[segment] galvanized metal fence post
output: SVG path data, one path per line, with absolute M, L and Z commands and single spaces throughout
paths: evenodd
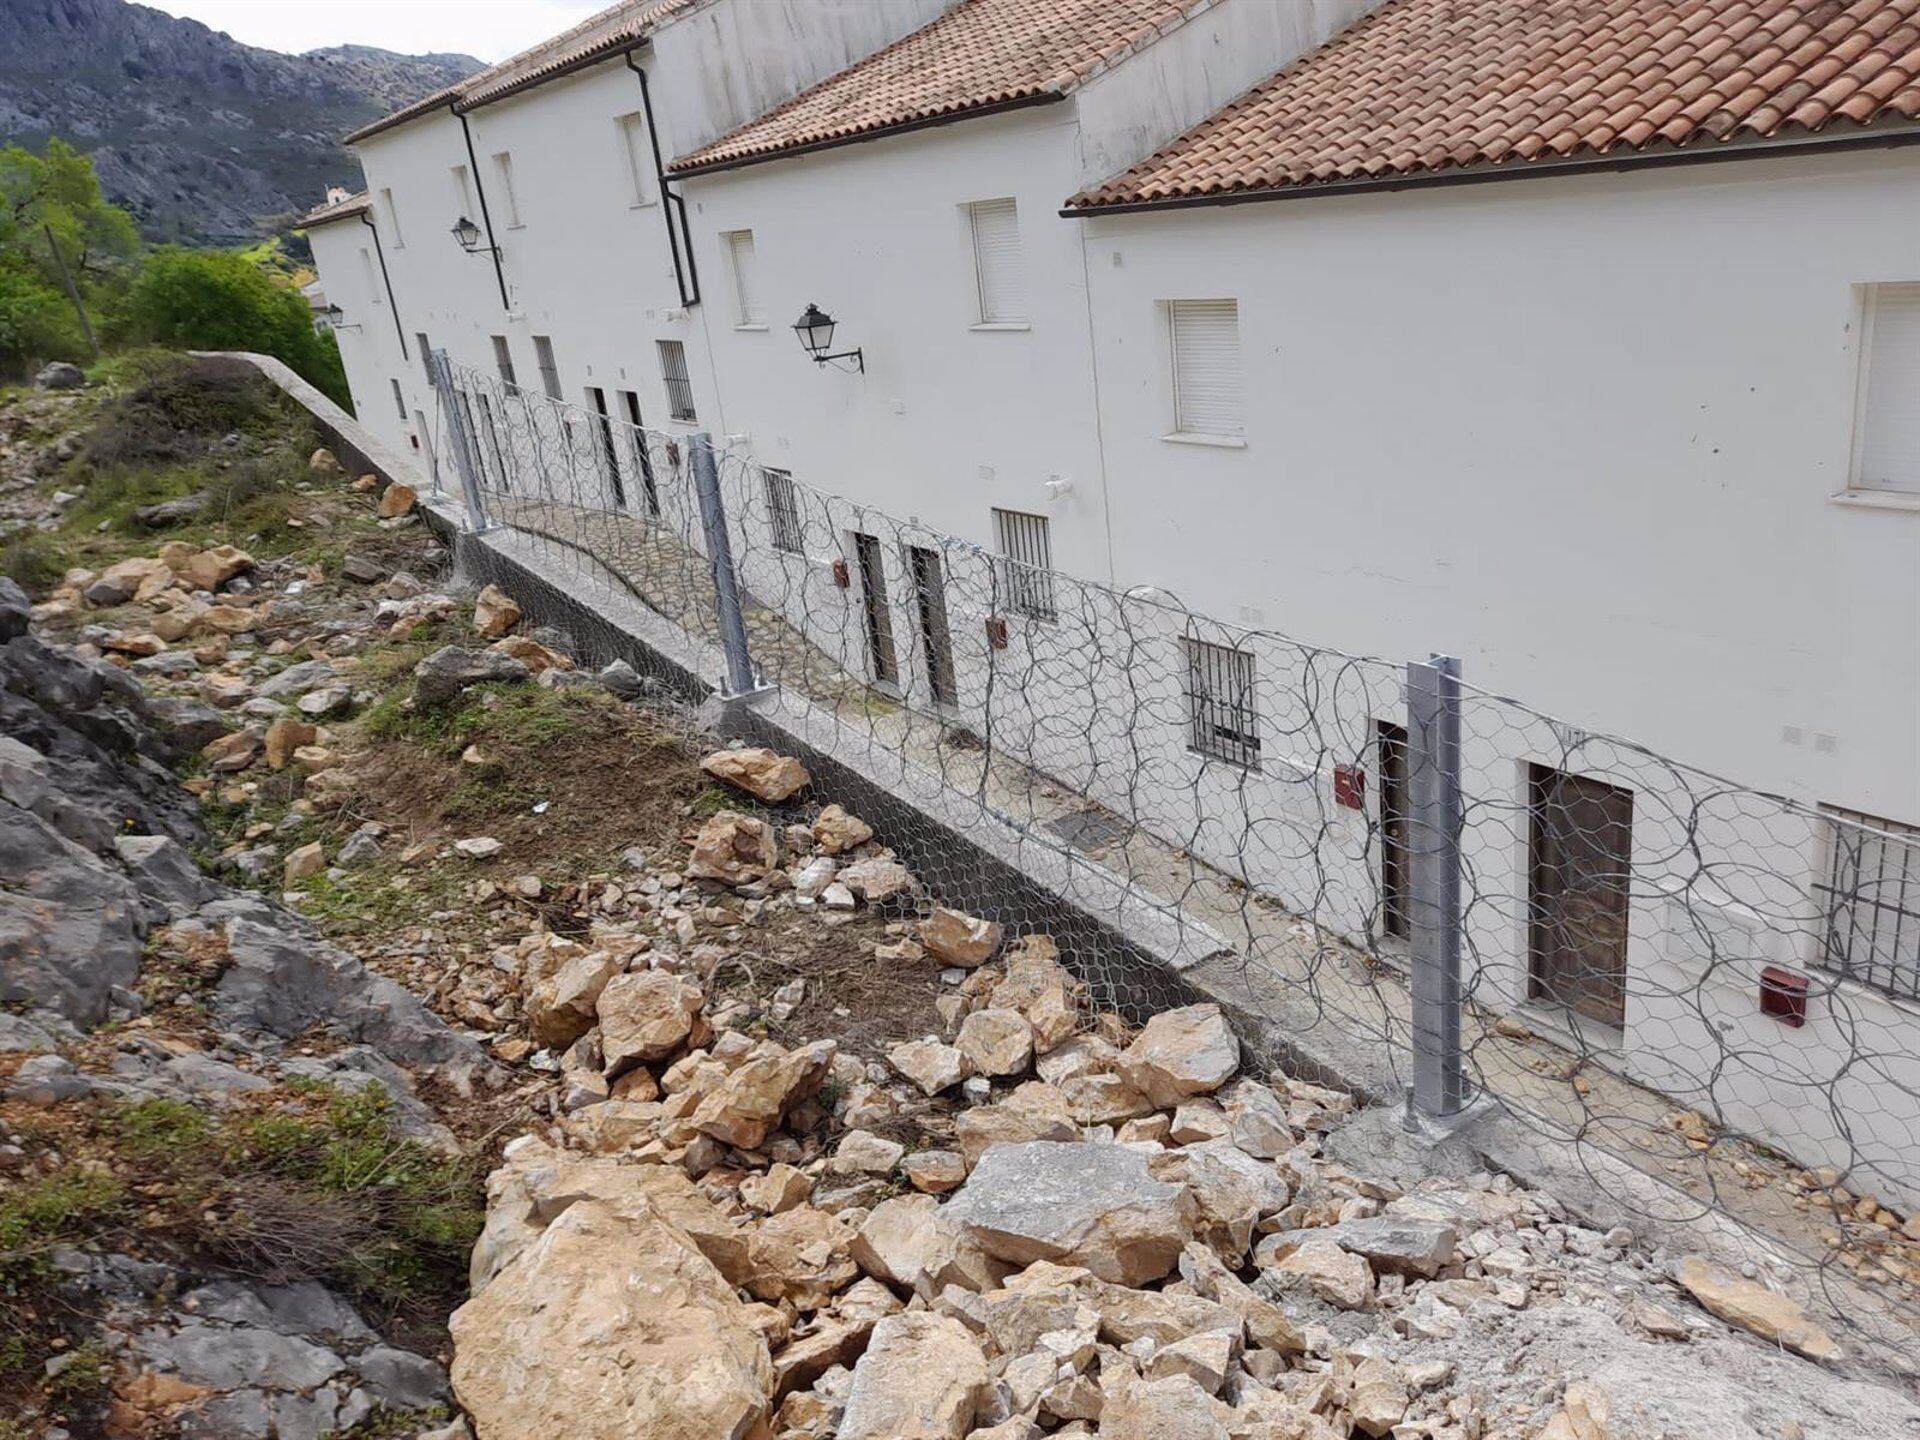
M 745 696 L 761 688 L 752 664 L 715 456 L 708 432 L 701 431 L 690 438 L 692 472 L 714 584 L 718 622 L 727 671 L 728 699 Z
M 430 366 L 440 404 L 447 418 L 456 469 L 460 477 L 463 494 L 472 531 L 479 534 L 490 528 L 480 483 L 476 439 L 469 431 L 463 397 L 455 390 L 449 357 L 444 349 L 436 349 L 430 355 Z
M 1461 901 L 1462 891 L 1461 841 L 1463 825 L 1460 746 L 1461 708 L 1458 659 L 1437 654 L 1407 667 L 1409 831 L 1409 914 L 1412 936 L 1412 1028 L 1414 1047 L 1412 1106 L 1425 1119 L 1445 1119 L 1465 1109 L 1469 1096 L 1462 1047 Z

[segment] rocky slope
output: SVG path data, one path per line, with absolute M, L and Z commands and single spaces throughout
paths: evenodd
M 357 125 L 472 73 L 482 62 L 460 55 L 403 56 L 363 46 L 341 46 L 296 56 L 245 46 L 202 24 L 121 0 L 0 0 L 0 140 L 33 144 L 55 134 L 91 152 L 107 196 L 132 211 L 147 239 L 227 244 L 257 237 L 263 220 L 298 213 L 320 202 L 329 183 L 359 186 L 359 169 L 338 138 Z
M 1127 1017 L 1095 1010 L 1052 943 L 943 906 L 860 817 L 822 799 L 797 759 L 708 741 L 622 664 L 591 672 L 500 589 L 454 594 L 407 492 L 341 476 L 316 455 L 285 541 L 325 528 L 346 541 L 320 558 L 268 554 L 263 533 L 156 515 L 172 541 L 129 527 L 29 598 L 0 586 L 0 923 L 0 1271 L 29 1298 L 23 1409 L 47 1435 L 653 1437 L 657 1440 L 1350 1440 L 1797 1440 L 1920 1433 L 1920 1406 L 1849 1373 L 1841 1342 L 1764 1284 L 1584 1223 L 1550 1196 L 1489 1173 L 1422 1174 L 1385 1141 L 1397 1122 L 1249 1056 L 1214 1006 Z M 116 401 L 75 436 L 41 411 L 28 450 L 74 456 L 31 485 L 54 536 L 94 536 L 86 494 L 114 472 L 87 463 L 129 407 Z M 346 1198 L 388 1226 L 351 1244 L 289 1246 L 273 1219 L 293 1196 L 303 1239 L 342 1222 L 323 1178 L 380 1174 Z M 483 1215 L 436 1164 L 487 1164 Z M 425 1317 L 380 1282 L 408 1275 L 445 1310 Z M 396 1222 L 435 1209 L 438 1231 Z

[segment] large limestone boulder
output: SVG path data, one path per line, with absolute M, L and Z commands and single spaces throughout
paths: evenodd
M 970 969 L 976 968 L 992 958 L 1002 943 L 1004 929 L 999 923 L 978 918 L 950 908 L 940 907 L 919 924 L 918 935 L 928 954 L 941 964 Z
M 836 1440 L 966 1440 L 989 1383 L 987 1363 L 971 1334 L 956 1319 L 926 1311 L 911 1311 L 885 1317 L 876 1323 L 867 1349 L 854 1370 L 852 1387 Z
M 887 1058 L 894 1068 L 913 1082 L 929 1097 L 958 1085 L 968 1077 L 971 1069 L 967 1058 L 958 1048 L 946 1044 L 932 1035 L 921 1039 L 897 1044 L 888 1051 Z
M 755 1299 L 805 1312 L 822 1309 L 859 1277 L 859 1269 L 850 1252 L 856 1232 L 836 1215 L 804 1203 L 755 1223 L 748 1235 L 748 1270 L 742 1283 Z
M 472 623 L 475 631 L 481 638 L 494 639 L 504 635 L 514 628 L 522 617 L 522 610 L 518 603 L 496 585 L 488 584 L 477 597 Z
M 869 1213 L 853 1239 L 850 1254 L 868 1275 L 931 1300 L 949 1285 L 980 1292 L 1000 1285 L 1009 1268 L 985 1255 L 954 1217 L 930 1194 L 909 1194 L 883 1201 Z
M 700 1101 L 691 1123 L 703 1133 L 742 1149 L 757 1149 L 788 1113 L 815 1095 L 831 1069 L 836 1053 L 835 1041 L 817 1041 L 796 1051 L 760 1055 L 741 1064 Z
M 685 1235 L 731 1284 L 742 1284 L 750 1270 L 747 1233 L 715 1207 L 683 1171 L 666 1165 L 625 1163 L 608 1157 L 579 1157 L 527 1135 L 506 1146 L 502 1165 L 489 1176 L 487 1221 L 470 1259 L 469 1280 L 476 1295 L 572 1205 L 591 1200 L 626 1218 L 657 1216 Z M 589 1112 L 603 1112 L 623 1102 L 610 1102 Z
M 1733 1275 L 1699 1256 L 1688 1256 L 1680 1261 L 1674 1277 L 1704 1308 L 1721 1319 L 1819 1362 L 1839 1359 L 1842 1353 L 1835 1340 L 1810 1318 L 1800 1304 L 1753 1281 Z
M 1170 1110 L 1192 1096 L 1212 1093 L 1232 1078 L 1240 1062 L 1239 1043 L 1216 1004 L 1201 1004 L 1158 1013 L 1117 1060 L 1119 1072 L 1157 1107 Z
M 537 984 L 527 1004 L 527 1020 L 538 1044 L 562 1050 L 590 1031 L 596 1020 L 598 1002 L 607 984 L 620 972 L 620 962 L 602 950 L 564 960 L 557 970 Z
M 681 1231 L 652 1213 L 624 1216 L 596 1200 L 574 1203 L 481 1292 L 453 1315 L 452 1387 L 474 1422 L 478 1440 L 524 1440 L 530 1436 L 565 1435 L 583 1440 L 756 1440 L 763 1435 L 775 1378 L 767 1346 L 724 1277 Z
M 1034 1051 L 1034 1036 L 1030 1024 L 1017 1010 L 989 1008 L 970 1012 L 963 1021 L 956 1039 L 956 1047 L 977 1074 L 1001 1077 L 1025 1074 Z
M 197 552 L 173 568 L 196 589 L 214 591 L 231 579 L 255 566 L 253 557 L 233 545 L 224 544 Z
M 872 839 L 875 831 L 864 820 L 848 812 L 839 804 L 830 804 L 822 808 L 811 827 L 811 836 L 817 848 L 824 854 L 839 855 L 854 849 Z
M 694 877 L 718 881 L 731 886 L 764 879 L 777 864 L 777 844 L 773 827 L 765 821 L 730 810 L 721 810 L 709 818 L 697 833 L 687 873 Z
M 1065 1097 L 1057 1088 L 1040 1082 L 1026 1082 L 998 1105 L 977 1105 L 963 1111 L 955 1123 L 955 1140 L 970 1170 L 993 1145 L 1041 1141 L 1072 1141 L 1079 1137 L 1079 1124 Z
M 1152 1179 L 1144 1154 L 1112 1144 L 1040 1142 L 990 1147 L 950 1204 L 951 1216 L 987 1255 L 1018 1266 L 1044 1260 L 1081 1266 L 1099 1278 L 1129 1286 L 1144 1285 L 1171 1272 L 1191 1234 L 1191 1205 L 1183 1186 Z
M 600 1024 L 606 1069 L 611 1076 L 638 1063 L 661 1060 L 671 1055 L 690 1039 L 704 999 L 697 984 L 664 971 L 627 972 L 608 981 L 597 997 L 596 1012 Z
M 1151 1157 L 1147 1168 L 1156 1178 L 1186 1186 L 1196 1205 L 1196 1231 L 1228 1265 L 1238 1267 L 1244 1263 L 1256 1223 L 1284 1207 L 1291 1197 L 1290 1187 L 1271 1163 L 1251 1158 L 1226 1138 L 1176 1148 Z
M 780 755 L 764 746 L 715 751 L 700 760 L 701 771 L 768 804 L 781 804 L 809 783 L 811 777 L 799 759 Z
M 470 650 L 455 646 L 446 646 L 426 657 L 415 668 L 415 702 L 422 707 L 431 708 L 447 704 L 469 687 L 485 683 L 512 683 L 530 679 L 527 667 L 512 656 L 490 650 Z

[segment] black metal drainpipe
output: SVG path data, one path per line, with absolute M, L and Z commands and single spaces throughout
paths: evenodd
M 477 161 L 467 116 L 449 106 L 461 123 L 469 160 L 470 172 L 473 178 L 504 310 L 511 312 L 511 304 L 505 280 L 500 251 L 494 236 L 483 180 Z
M 363 211 L 360 216 L 362 223 L 373 232 L 374 243 L 383 282 L 396 328 L 403 360 L 409 359 L 404 328 L 399 315 L 377 226 L 367 212 Z
M 670 189 L 655 123 L 647 72 L 635 62 L 632 49 L 623 53 L 626 65 L 639 78 L 649 142 L 655 165 L 656 180 L 662 200 L 662 208 L 676 275 L 676 281 L 683 306 L 690 308 L 700 303 L 699 285 L 683 197 Z M 683 268 L 682 247 L 683 240 L 685 252 Z M 678 215 L 678 230 L 675 224 L 676 210 Z

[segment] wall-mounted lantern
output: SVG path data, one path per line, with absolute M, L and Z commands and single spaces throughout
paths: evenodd
M 486 253 L 498 256 L 502 252 L 495 246 L 481 246 L 482 233 L 481 228 L 463 214 L 450 230 L 463 250 L 470 254 Z
M 322 312 L 325 326 L 336 331 L 345 330 L 359 330 L 363 327 L 358 323 L 344 321 L 345 311 L 337 304 L 329 303 Z
M 793 327 L 804 348 L 818 366 L 834 361 L 850 359 L 855 362 L 853 368 L 864 374 L 864 362 L 862 350 L 856 349 L 834 353 L 830 349 L 837 322 L 815 303 L 810 303 Z

